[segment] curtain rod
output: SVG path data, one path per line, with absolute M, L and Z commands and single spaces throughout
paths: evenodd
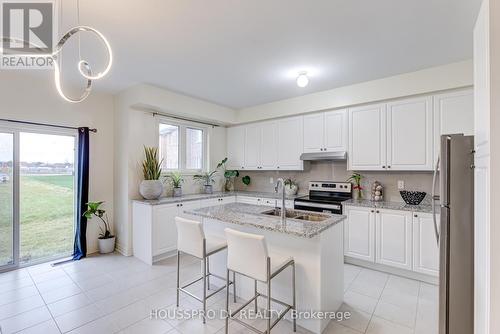
M 201 124 L 208 125 L 214 127 L 218 127 L 221 125 L 205 122 L 177 116 L 173 116 L 168 114 L 164 114 L 159 112 L 147 110 L 153 115 L 154 118 L 157 115 L 175 119 L 192 122 Z
M 0 119 L 0 121 L 10 122 L 15 123 L 19 123 L 23 124 L 34 125 L 44 126 L 62 128 L 67 129 L 71 129 L 78 130 L 78 128 L 76 127 L 72 127 L 68 126 L 58 125 L 43 123 L 33 122 L 16 120 L 6 119 Z M 88 130 L 91 132 L 97 133 L 97 129 L 95 128 L 91 129 Z

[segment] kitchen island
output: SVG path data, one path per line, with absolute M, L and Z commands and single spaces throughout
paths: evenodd
M 343 280 L 343 231 L 342 222 L 346 216 L 330 214 L 316 213 L 298 210 L 287 210 L 287 214 L 296 218 L 287 218 L 283 224 L 277 212 L 268 207 L 238 203 L 225 204 L 184 211 L 188 215 L 201 217 L 206 234 L 224 238 L 224 229 L 227 227 L 245 232 L 265 235 L 270 252 L 294 257 L 296 265 L 296 280 L 297 312 L 309 312 L 310 318 L 301 317 L 297 319 L 297 324 L 315 333 L 321 333 L 335 314 L 331 313 L 324 317 L 316 317 L 310 312 L 336 312 L 342 304 L 344 287 Z M 272 297 L 291 303 L 291 269 L 288 268 L 272 280 Z M 254 293 L 254 281 L 242 276 L 237 276 L 237 295 L 245 300 L 250 299 Z M 210 271 L 225 278 L 227 252 L 221 252 L 211 257 L 210 264 Z M 259 291 L 265 291 L 265 285 L 259 283 Z M 277 305 L 273 303 L 273 309 L 281 309 Z

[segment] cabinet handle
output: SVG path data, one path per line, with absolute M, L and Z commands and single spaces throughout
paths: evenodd
M 416 215 L 415 213 L 414 217 L 418 217 L 417 213 Z
M 387 167 L 384 165 L 381 167 L 384 169 Z
M 277 170 L 278 169 L 281 167 L 277 166 Z
M 371 213 L 374 213 L 376 211 L 372 210 L 371 209 Z
M 387 166 L 387 168 L 391 168 L 391 166 Z
M 376 210 L 376 213 L 380 213 L 379 210 Z

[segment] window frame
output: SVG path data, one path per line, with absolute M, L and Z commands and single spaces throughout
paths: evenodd
M 207 171 L 208 167 L 208 127 L 200 123 L 188 121 L 182 121 L 166 117 L 159 117 L 156 128 L 158 132 L 157 135 L 157 141 L 160 152 L 161 150 L 159 141 L 160 139 L 159 132 L 159 128 L 161 124 L 176 126 L 179 128 L 178 151 L 179 163 L 177 169 L 170 169 L 162 168 L 162 175 L 168 174 L 172 172 L 179 172 L 184 175 L 192 175 L 201 173 Z M 187 129 L 202 130 L 202 165 L 201 169 L 186 169 L 187 147 Z

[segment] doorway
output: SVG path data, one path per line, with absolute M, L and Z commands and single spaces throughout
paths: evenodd
M 70 256 L 73 251 L 75 220 L 75 170 L 77 137 L 73 131 L 46 129 L 42 127 L 31 127 L 27 128 L 0 128 L 0 272 L 21 266 L 25 266 Z

